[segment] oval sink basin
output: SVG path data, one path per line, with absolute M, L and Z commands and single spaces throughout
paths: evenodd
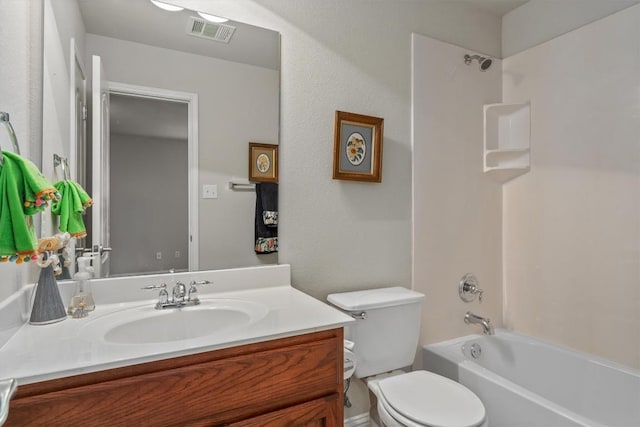
M 83 332 L 101 335 L 106 342 L 118 344 L 149 344 L 185 340 L 226 333 L 245 327 L 267 315 L 268 308 L 261 304 L 241 300 L 225 299 L 202 300 L 201 305 L 174 309 L 157 310 L 146 306 L 127 309 L 99 317 L 85 325 Z

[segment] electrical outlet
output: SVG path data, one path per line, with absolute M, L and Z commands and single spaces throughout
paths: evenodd
M 161 260 L 162 258 L 162 252 L 157 252 L 156 254 L 156 258 L 157 260 Z
M 179 251 L 175 251 L 175 258 L 180 258 L 181 256 L 181 252 Z
M 217 184 L 206 184 L 208 185 L 203 185 L 203 193 L 202 195 L 203 199 L 214 199 L 218 198 Z

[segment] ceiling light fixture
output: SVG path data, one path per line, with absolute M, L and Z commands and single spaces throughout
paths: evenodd
M 164 10 L 174 12 L 181 11 L 185 8 L 166 3 L 162 1 L 156 0 L 150 0 L 151 3 L 160 8 Z
M 218 23 L 223 23 L 228 21 L 228 19 L 214 15 L 209 14 L 201 12 L 197 12 L 201 17 L 211 22 Z

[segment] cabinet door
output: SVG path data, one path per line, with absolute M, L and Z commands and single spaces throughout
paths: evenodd
M 340 406 L 342 402 L 338 394 L 333 394 L 323 398 L 317 399 L 263 415 L 228 425 L 231 427 L 335 427 L 342 426 L 343 421 L 340 417 Z

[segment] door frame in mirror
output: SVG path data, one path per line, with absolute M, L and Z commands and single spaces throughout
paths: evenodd
M 198 94 L 186 92 L 108 81 L 107 90 L 111 94 L 140 97 L 186 103 L 188 107 L 188 198 L 189 236 L 188 247 L 189 271 L 197 271 L 199 267 L 199 215 L 198 146 Z
M 82 185 L 86 187 L 86 182 L 84 160 L 86 153 L 87 133 L 86 123 L 87 117 L 87 75 L 85 66 L 74 37 L 70 37 L 70 62 L 69 64 L 71 77 L 69 86 L 70 106 L 70 136 L 69 161 L 73 167 L 71 171 L 71 178 Z M 78 111 L 77 96 L 76 89 L 79 84 L 82 90 L 80 94 L 82 106 L 82 111 Z M 78 124 L 81 124 L 82 130 L 81 135 L 78 135 Z M 83 166 L 79 167 L 82 162 Z

